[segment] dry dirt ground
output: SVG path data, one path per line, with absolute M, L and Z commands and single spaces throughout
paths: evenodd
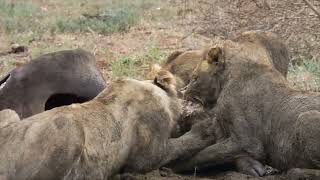
M 54 36 L 44 35 L 40 40 L 32 42 L 28 46 L 29 52 L 20 54 L 9 54 L 4 56 L 0 56 L 0 61 L 13 61 L 13 64 L 18 66 L 27 62 L 31 59 L 42 54 L 58 50 L 81 47 L 94 53 L 103 72 L 108 76 L 110 72 L 110 68 L 107 66 L 109 61 L 124 56 L 143 56 L 150 47 L 155 46 L 160 51 L 166 53 L 170 53 L 176 50 L 201 48 L 209 45 L 213 40 L 200 35 L 187 36 L 187 33 L 180 29 L 174 28 L 170 29 L 166 28 L 153 27 L 153 28 L 140 26 L 133 28 L 127 33 L 115 33 L 109 36 L 105 36 L 92 33 L 83 33 L 79 34 L 75 33 L 65 34 L 59 34 Z M 0 52 L 5 52 L 10 50 L 11 42 L 3 36 L 0 35 Z
M 320 16 L 308 6 L 304 0 L 284 0 L 280 1 L 276 0 L 195 0 L 177 0 L 180 4 L 184 4 L 181 9 L 188 19 L 188 25 L 196 32 L 210 37 L 214 37 L 218 36 L 222 38 L 228 38 L 240 32 L 251 30 L 262 30 L 274 32 L 279 35 L 288 45 L 294 61 L 305 59 L 320 59 L 320 42 Z M 317 11 L 320 11 L 320 0 L 308 0 Z

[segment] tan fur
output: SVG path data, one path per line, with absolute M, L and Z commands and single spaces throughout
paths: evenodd
M 155 79 L 156 76 L 158 72 L 162 70 L 162 67 L 158 64 L 152 64 L 149 69 L 150 69 L 147 75 L 146 74 L 146 79 L 152 80 Z
M 266 161 L 272 166 L 281 170 L 286 170 L 292 168 L 304 168 L 319 169 L 320 165 L 320 94 L 318 93 L 296 91 L 291 88 L 285 78 L 280 73 L 264 61 L 257 61 L 249 55 L 239 53 L 238 47 L 231 46 L 228 42 L 210 50 L 209 59 L 200 62 L 206 65 L 199 65 L 194 72 L 194 77 L 188 86 L 185 95 L 189 100 L 198 100 L 204 104 L 208 109 L 217 115 L 217 120 L 219 125 L 213 128 L 219 128 L 223 138 L 216 143 L 197 154 L 196 156 L 184 163 L 177 169 L 191 169 L 196 165 L 199 167 L 233 162 L 237 163 L 239 170 L 245 173 L 257 176 L 261 176 L 265 174 L 264 166 L 260 162 Z
M 203 50 L 191 50 L 183 52 L 181 51 L 177 51 L 172 53 L 165 61 L 162 66 L 158 65 L 152 65 L 150 69 L 150 71 L 147 77 L 148 79 L 152 79 L 154 78 L 156 73 L 162 69 L 165 70 L 170 71 L 174 76 L 176 80 L 177 85 L 177 89 L 183 88 L 186 84 L 190 81 L 192 72 L 199 62 L 203 59 L 204 59 L 207 52 L 207 48 Z
M 270 32 L 258 31 L 247 31 L 230 40 L 216 42 L 216 46 L 220 46 L 222 45 L 236 52 L 238 57 L 244 57 L 252 60 L 259 63 L 267 65 L 276 69 L 284 76 L 286 77 L 289 63 L 290 61 L 288 50 L 285 44 L 274 34 Z M 177 88 L 179 89 L 183 87 L 189 83 L 192 77 L 192 72 L 196 67 L 203 59 L 207 59 L 208 52 L 210 48 L 206 48 L 198 50 L 178 51 L 172 53 L 162 65 L 162 68 L 171 72 L 177 80 Z M 150 68 L 150 72 L 148 76 L 149 79 L 153 79 L 158 71 L 162 69 L 160 65 L 155 65 Z
M 155 84 L 159 84 L 161 86 L 166 90 L 175 96 L 177 95 L 176 85 L 177 86 L 176 78 L 168 71 L 160 69 L 155 76 L 154 80 Z
M 275 34 L 270 32 L 262 31 L 248 31 L 243 33 L 242 33 L 236 37 L 230 40 L 237 43 L 240 48 L 239 51 L 239 56 L 241 56 L 272 67 L 277 70 L 285 77 L 287 76 L 288 66 L 290 62 L 290 56 L 286 44 Z
M 180 138 L 169 140 L 172 129 L 180 115 L 181 109 L 179 102 L 173 93 L 168 93 L 167 89 L 174 90 L 171 77 L 164 73 L 157 75 L 157 84 L 161 85 L 161 88 L 150 82 L 130 79 L 119 79 L 113 82 L 94 99 L 86 103 L 60 107 L 41 113 L 21 121 L 15 112 L 8 110 L 0 111 L 0 179 L 44 179 L 48 180 L 63 179 L 107 179 L 120 171 L 125 172 L 145 172 L 158 168 L 162 165 L 182 156 L 197 152 L 209 144 L 211 140 L 203 139 L 201 133 L 194 130 Z

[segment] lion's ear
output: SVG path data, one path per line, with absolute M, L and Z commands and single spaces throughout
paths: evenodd
M 223 56 L 223 52 L 221 48 L 219 47 L 215 47 L 211 48 L 208 52 L 208 55 L 207 60 L 209 64 L 213 64 L 213 62 L 216 66 L 217 65 L 221 63 L 224 63 Z
M 168 92 L 168 93 L 176 95 L 177 94 L 176 87 L 176 80 L 173 74 L 166 70 L 160 70 L 156 75 L 154 79 L 154 84 L 158 86 Z
M 176 51 L 174 52 L 168 56 L 168 57 L 165 61 L 164 65 L 168 65 L 169 64 L 173 61 L 179 56 L 183 53 L 185 52 L 183 51 Z
M 151 70 L 147 73 L 146 78 L 150 80 L 154 79 L 158 73 L 162 70 L 162 67 L 158 64 L 152 64 L 149 69 Z
M 220 47 L 212 47 L 208 52 L 207 60 L 208 64 L 212 64 L 215 65 L 215 73 L 218 73 L 224 70 L 225 68 L 225 61 L 224 52 L 222 48 Z

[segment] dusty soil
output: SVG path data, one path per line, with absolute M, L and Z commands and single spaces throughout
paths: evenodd
M 210 39 L 200 35 L 195 35 L 189 36 L 187 32 L 180 28 L 147 27 L 141 24 L 140 26 L 133 28 L 128 33 L 117 33 L 110 35 L 103 35 L 91 33 L 83 33 L 57 34 L 53 35 L 47 34 L 43 35 L 39 40 L 31 42 L 28 46 L 29 52 L 20 54 L 16 54 L 0 55 L 0 62 L 3 61 L 11 62 L 15 66 L 19 66 L 26 63 L 32 59 L 46 53 L 64 49 L 71 49 L 80 47 L 94 53 L 101 68 L 103 73 L 106 75 L 106 79 L 110 77 L 110 68 L 107 63 L 114 59 L 125 56 L 142 56 L 147 52 L 149 48 L 154 46 L 160 51 L 168 54 L 176 50 L 193 49 L 198 49 L 210 45 L 213 41 Z M 8 37 L 0 34 L 0 53 L 9 51 L 12 45 Z
M 208 37 L 214 37 L 218 36 L 222 38 L 228 38 L 240 32 L 251 30 L 262 30 L 274 32 L 279 35 L 288 45 L 294 61 L 298 61 L 304 59 L 320 59 L 320 18 L 303 0 L 283 0 L 281 1 L 275 0 L 197 0 L 175 0 L 177 6 L 181 7 L 182 14 L 187 17 L 187 25 L 196 32 L 204 35 Z M 320 12 L 320 1 L 316 0 L 309 0 L 312 5 Z
M 120 178 L 126 180 L 285 180 L 289 178 L 285 175 L 276 175 L 261 177 L 254 177 L 247 175 L 235 172 L 230 171 L 216 174 L 216 175 L 209 176 L 205 177 L 200 175 L 177 175 L 179 174 L 161 172 L 160 170 L 158 170 L 145 174 L 127 175 Z

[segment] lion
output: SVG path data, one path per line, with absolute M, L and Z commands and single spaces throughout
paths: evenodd
M 249 58 L 257 62 L 265 64 L 279 71 L 285 77 L 286 77 L 290 59 L 288 50 L 284 42 L 276 35 L 270 32 L 258 31 L 248 31 L 238 35 L 230 40 L 222 41 L 217 41 L 216 44 L 224 44 L 233 48 L 237 48 L 239 53 L 237 55 Z M 198 50 L 178 51 L 171 54 L 163 64 L 162 66 L 156 64 L 152 66 L 147 78 L 152 79 L 160 70 L 167 70 L 171 72 L 176 80 L 176 87 L 179 89 L 178 94 L 182 99 L 182 92 L 184 91 L 184 87 L 189 83 L 192 77 L 192 73 L 197 65 L 204 59 L 208 59 L 208 52 L 210 49 L 209 47 Z M 190 130 L 192 124 L 204 120 L 208 118 L 208 113 L 204 111 L 202 107 L 190 102 L 186 101 L 183 104 L 183 115 L 179 120 L 176 129 L 178 130 L 173 135 L 173 137 L 177 137 Z
M 187 156 L 199 151 L 211 143 L 211 139 L 201 132 L 201 128 L 195 128 L 180 138 L 170 139 L 170 132 L 181 112 L 180 104 L 175 95 L 170 74 L 162 72 L 153 82 L 130 79 L 118 79 L 113 82 L 95 98 L 88 102 L 55 108 L 33 116 L 21 121 L 16 113 L 11 110 L 0 111 L 0 179 L 13 179 L 17 180 L 26 179 L 107 179 L 120 172 L 146 172 L 157 168 L 177 158 Z
M 253 60 L 258 62 L 263 63 L 272 67 L 279 71 L 286 78 L 290 60 L 290 56 L 287 48 L 284 42 L 276 35 L 274 33 L 261 31 L 248 31 L 243 33 L 228 41 L 228 46 L 239 48 L 239 52 L 238 56 L 250 57 Z M 164 62 L 161 66 L 157 64 L 151 66 L 151 69 L 147 76 L 148 79 L 153 79 L 155 74 L 161 69 L 167 70 L 171 72 L 175 77 L 177 82 L 177 87 L 178 89 L 182 88 L 190 82 L 193 71 L 196 67 L 203 59 L 207 59 L 207 55 L 210 48 L 204 48 L 198 50 L 176 51 L 171 54 Z M 225 43 L 225 41 L 217 41 L 216 44 Z
M 208 53 L 206 49 L 201 49 L 199 50 L 175 51 L 167 58 L 161 66 L 157 64 L 152 65 L 150 69 L 150 71 L 147 76 L 147 79 L 153 79 L 156 74 L 161 70 L 166 70 L 171 72 L 174 76 L 176 80 L 177 86 L 176 84 L 177 89 L 180 89 L 184 87 L 189 82 L 191 73 L 200 61 L 205 58 L 204 55 Z
M 9 109 L 16 111 L 21 118 L 26 118 L 31 116 L 53 108 L 74 103 L 80 103 L 88 101 L 92 99 L 100 93 L 107 85 L 96 63 L 96 60 L 93 54 L 87 51 L 80 49 L 76 49 L 72 50 L 66 50 L 45 54 L 20 67 L 15 68 L 0 81 L 0 110 Z
M 235 37 L 230 40 L 237 43 L 241 48 L 240 52 L 237 56 L 241 55 L 247 58 L 250 58 L 255 61 L 269 65 L 280 72 L 284 77 L 287 77 L 288 68 L 290 61 L 290 54 L 288 49 L 285 43 L 275 34 L 271 32 L 263 31 L 246 31 Z
M 228 163 L 236 163 L 240 171 L 244 173 L 256 176 L 263 176 L 265 173 L 264 162 L 280 170 L 288 170 L 294 168 L 315 169 L 319 176 L 320 158 L 320 93 L 305 92 L 292 89 L 282 74 L 265 63 L 258 62 L 244 56 L 238 56 L 240 49 L 231 47 L 227 43 L 212 48 L 208 53 L 208 59 L 202 61 L 195 70 L 191 81 L 187 87 L 184 95 L 187 99 L 202 103 L 209 111 L 213 111 L 216 115 L 216 120 L 219 124 L 211 128 L 219 128 L 222 134 L 220 139 L 214 144 L 203 150 L 190 159 L 178 164 L 174 169 L 178 171 L 191 169 L 195 166 L 200 167 Z

